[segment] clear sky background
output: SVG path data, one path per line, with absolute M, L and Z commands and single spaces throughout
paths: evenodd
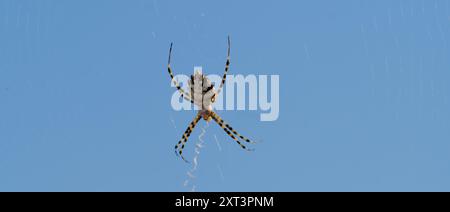
M 196 191 L 450 191 L 450 53 L 450 2 L 437 0 L 402 1 L 250 1 L 67 0 L 0 0 L 0 191 L 190 191 L 194 185 Z M 170 102 L 173 91 L 166 68 L 169 44 L 174 41 L 173 67 L 176 74 L 192 74 L 194 66 L 201 65 L 205 73 L 221 74 L 224 68 L 227 34 L 232 38 L 232 58 L 230 74 L 280 74 L 280 116 L 276 122 L 259 122 L 260 111 L 218 111 L 220 115 L 242 134 L 263 142 L 253 146 L 254 152 L 245 152 L 212 121 L 204 134 L 205 145 L 199 156 L 195 179 L 184 185 L 190 165 L 174 155 L 173 148 L 194 116 L 195 111 L 173 111 Z M 202 121 L 194 131 L 184 151 L 186 158 L 193 160 L 195 143 L 206 122 Z

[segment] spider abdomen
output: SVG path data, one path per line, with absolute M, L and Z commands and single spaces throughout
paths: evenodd
M 197 106 L 202 110 L 212 110 L 213 96 L 215 95 L 215 91 L 214 86 L 208 78 L 201 73 L 197 72 L 193 75 L 191 75 L 191 79 L 189 82 L 190 93 L 194 103 Z

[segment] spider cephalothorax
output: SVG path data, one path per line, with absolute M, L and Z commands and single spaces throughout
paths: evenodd
M 239 139 L 249 143 L 254 143 L 254 142 L 236 132 L 231 126 L 222 120 L 222 118 L 213 111 L 212 105 L 215 101 L 216 96 L 219 94 L 225 82 L 230 62 L 230 39 L 228 36 L 228 51 L 224 75 L 223 75 L 221 83 L 217 91 L 215 90 L 214 86 L 208 78 L 199 71 L 196 71 L 191 77 L 188 84 L 190 89 L 189 93 L 185 92 L 174 78 L 174 76 L 170 64 L 172 48 L 172 43 L 170 47 L 168 63 L 168 71 L 171 78 L 182 97 L 198 107 L 199 111 L 194 119 L 188 127 L 180 140 L 175 147 L 175 153 L 179 154 L 182 158 L 182 159 L 186 161 L 182 155 L 185 144 L 193 129 L 201 118 L 207 121 L 213 120 L 234 140 L 244 149 L 249 150 L 246 146 L 241 143 Z

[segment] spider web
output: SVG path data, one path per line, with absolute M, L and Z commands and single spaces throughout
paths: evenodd
M 208 122 L 207 121 L 205 125 L 201 127 L 202 133 L 198 136 L 198 140 L 195 145 L 195 149 L 194 151 L 195 153 L 192 160 L 192 168 L 185 174 L 187 174 L 187 178 L 184 182 L 183 184 L 186 188 L 187 187 L 192 184 L 191 190 L 192 192 L 196 191 L 196 186 L 195 179 L 196 177 L 195 172 L 197 171 L 199 162 L 200 151 L 204 146 L 205 139 L 203 141 L 203 137 L 206 132 L 206 130 L 209 126 Z

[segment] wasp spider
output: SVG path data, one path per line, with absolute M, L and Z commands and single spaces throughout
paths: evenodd
M 217 91 L 215 90 L 214 86 L 208 78 L 197 70 L 190 78 L 188 85 L 190 92 L 188 93 L 182 89 L 178 82 L 175 79 L 170 65 L 172 48 L 172 42 L 170 46 L 168 64 L 168 71 L 170 76 L 181 96 L 183 98 L 198 106 L 200 109 L 196 116 L 187 128 L 179 142 L 175 146 L 175 153 L 180 156 L 183 160 L 187 162 L 182 154 L 183 150 L 188 139 L 194 128 L 201 118 L 208 122 L 213 120 L 235 141 L 245 150 L 249 150 L 239 139 L 248 143 L 256 143 L 238 133 L 217 114 L 212 110 L 212 105 L 215 101 L 216 96 L 219 94 L 225 82 L 230 63 L 230 39 L 228 36 L 228 47 L 226 64 L 221 83 Z

